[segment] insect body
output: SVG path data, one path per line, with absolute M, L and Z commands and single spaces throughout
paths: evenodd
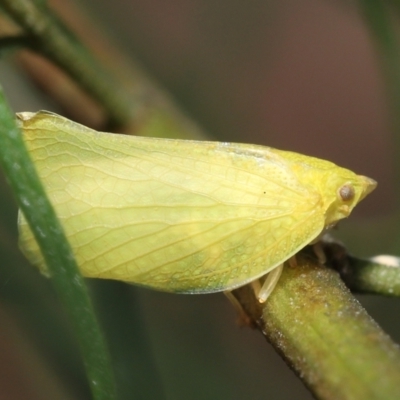
M 240 144 L 135 137 L 97 132 L 48 112 L 18 114 L 26 144 L 50 199 L 62 224 L 84 276 L 120 280 L 170 292 L 204 293 L 228 290 L 241 286 L 271 271 L 312 241 L 327 227 L 348 216 L 356 204 L 376 187 L 375 181 L 323 160 L 261 146 Z M 19 215 L 20 247 L 29 260 L 46 273 L 45 262 L 24 217 Z

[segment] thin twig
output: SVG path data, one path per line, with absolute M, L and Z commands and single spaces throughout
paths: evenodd
M 393 296 L 400 296 L 400 265 L 397 260 L 393 257 L 386 256 L 385 258 L 382 256 L 369 260 L 356 258 L 348 254 L 346 250 L 341 244 L 334 242 L 323 242 L 324 251 L 328 258 L 329 262 L 329 266 L 338 271 L 345 284 L 354 292 L 375 294 Z

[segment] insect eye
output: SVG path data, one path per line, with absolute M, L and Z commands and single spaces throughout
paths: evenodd
M 353 186 L 349 184 L 345 184 L 339 189 L 338 193 L 342 201 L 349 201 L 353 199 L 355 195 L 355 191 Z

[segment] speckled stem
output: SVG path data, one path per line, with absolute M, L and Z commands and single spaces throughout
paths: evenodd
M 318 399 L 335 400 L 360 399 L 366 400 L 379 399 L 397 399 L 400 391 L 400 350 L 370 317 L 342 282 L 337 272 L 317 265 L 307 257 L 298 257 L 298 267 L 294 268 L 286 267 L 276 289 L 263 306 L 257 303 L 250 288 L 245 287 L 233 292 L 236 297 L 266 338 L 271 343 L 314 394 Z

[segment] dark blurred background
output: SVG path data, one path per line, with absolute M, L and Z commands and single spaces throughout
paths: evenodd
M 398 212 L 394 136 L 400 134 L 393 129 L 386 91 L 377 52 L 357 2 L 313 0 L 253 1 L 174 0 L 167 2 L 152 0 L 87 0 L 79 2 L 89 17 L 101 21 L 103 34 L 110 37 L 171 93 L 181 108 L 216 139 L 262 144 L 324 158 L 378 180 L 378 188 L 335 233 L 355 255 L 362 257 L 385 253 L 400 253 L 396 245 L 398 233 L 392 225 Z M 235 311 L 222 295 L 184 296 L 164 294 L 113 283 L 93 282 L 93 286 L 105 321 L 113 326 L 129 325 L 123 333 L 109 329 L 111 338 L 120 335 L 133 346 L 130 350 L 113 349 L 121 357 L 119 374 L 125 382 L 132 382 L 132 392 L 124 392 L 123 398 L 212 399 L 312 399 L 310 394 L 258 332 L 235 326 Z M 89 398 L 72 334 L 49 283 L 25 262 L 16 247 L 16 208 L 4 182 L 1 187 L 0 232 L 2 266 L 0 272 L 1 328 L 0 344 L 13 361 L 13 351 L 22 351 L 32 368 L 23 370 L 9 361 L 0 368 L 1 387 L 9 387 L 8 399 L 30 398 L 35 399 L 63 398 L 58 393 L 65 393 L 65 398 Z M 43 108 L 58 111 L 48 98 L 39 92 L 8 61 L 0 61 L 0 79 L 15 111 L 35 111 Z M 357 296 L 369 312 L 394 340 L 400 341 L 400 300 L 375 296 Z M 119 301 L 129 302 L 133 316 L 118 313 L 110 306 Z M 127 369 L 122 358 L 128 354 L 132 357 L 132 367 Z M 113 325 L 113 318 L 122 320 Z

